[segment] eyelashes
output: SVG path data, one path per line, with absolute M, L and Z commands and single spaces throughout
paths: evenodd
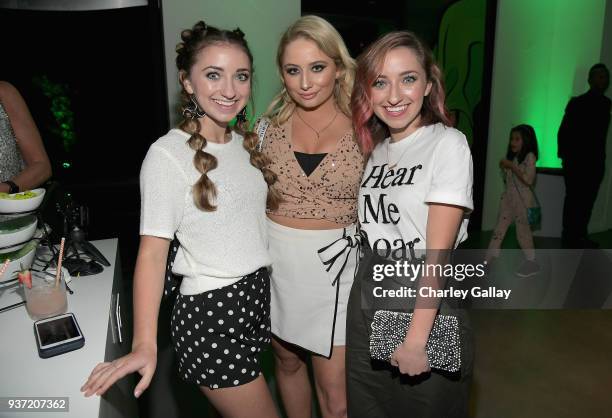
M 310 67 L 310 71 L 314 73 L 319 73 L 323 71 L 327 68 L 327 65 L 321 64 L 315 64 Z M 302 70 L 298 67 L 292 67 L 287 67 L 285 68 L 285 72 L 286 74 L 291 76 L 299 74 Z
M 380 89 L 386 86 L 386 81 L 381 79 L 377 79 L 372 83 L 372 87 Z
M 243 73 L 237 73 L 235 76 L 236 80 L 243 82 L 247 82 L 250 78 L 250 74 L 246 72 L 241 72 Z M 210 72 L 205 74 L 206 78 L 210 80 L 215 81 L 219 80 L 221 77 L 220 73 L 215 71 Z
M 385 87 L 389 84 L 388 80 L 387 80 L 383 78 L 378 78 L 372 83 L 372 87 L 375 88 L 381 89 Z M 402 78 L 401 83 L 409 85 L 412 84 L 417 81 L 417 77 L 413 75 L 409 75 Z

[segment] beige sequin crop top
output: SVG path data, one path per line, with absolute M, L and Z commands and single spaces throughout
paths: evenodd
M 357 219 L 357 201 L 359 188 L 364 168 L 364 159 L 352 132 L 343 135 L 334 151 L 327 154 L 311 174 L 307 177 L 295 157 L 290 138 L 291 117 L 286 123 L 278 127 L 270 124 L 266 132 L 263 144 L 263 151 L 271 161 L 269 168 L 278 175 L 278 180 L 273 186 L 280 193 L 282 200 L 277 210 L 268 210 L 268 213 L 292 218 L 309 219 L 323 219 L 343 225 L 354 223 Z

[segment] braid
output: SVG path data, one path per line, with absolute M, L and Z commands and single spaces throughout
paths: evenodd
M 277 176 L 273 171 L 268 168 L 270 161 L 266 155 L 256 149 L 259 139 L 255 133 L 246 129 L 247 122 L 240 122 L 235 125 L 235 130 L 244 137 L 243 145 L 244 147 L 250 155 L 250 163 L 255 167 L 260 170 L 268 186 L 267 203 L 267 207 L 273 210 L 277 209 L 280 201 L 280 195 L 276 189 L 271 187 L 277 181 Z
M 207 141 L 199 132 L 200 128 L 200 121 L 197 119 L 185 119 L 178 126 L 183 130 L 191 135 L 187 142 L 191 149 L 195 151 L 193 160 L 195 168 L 201 173 L 201 177 L 192 187 L 192 192 L 194 203 L 199 209 L 209 212 L 216 210 L 215 202 L 217 194 L 216 187 L 207 174 L 210 171 L 217 168 L 218 162 L 217 158 L 211 154 L 204 151 Z
M 199 20 L 191 29 L 182 30 L 181 35 L 181 41 L 176 48 L 177 53 L 176 62 L 179 73 L 180 81 L 184 80 L 195 63 L 199 51 L 212 44 L 231 44 L 240 47 L 247 55 L 252 66 L 253 58 L 247 44 L 244 33 L 238 28 L 232 31 L 216 29 Z M 193 162 L 195 167 L 201 175 L 200 179 L 194 184 L 192 189 L 194 202 L 199 209 L 206 211 L 216 211 L 215 199 L 216 201 L 217 191 L 215 186 L 208 176 L 208 172 L 218 167 L 218 161 L 216 157 L 205 151 L 207 141 L 200 133 L 200 121 L 194 112 L 183 111 L 183 121 L 179 124 L 180 128 L 191 135 L 187 142 L 191 149 L 195 151 Z M 270 162 L 261 152 L 256 151 L 257 135 L 246 130 L 246 121 L 242 121 L 236 125 L 236 131 L 244 137 L 244 147 L 250 153 L 250 163 L 261 171 L 268 185 L 268 206 L 275 209 L 278 204 L 278 194 L 269 187 L 276 181 L 276 175 L 266 167 Z M 181 94 L 183 108 L 189 110 L 190 97 L 183 87 Z

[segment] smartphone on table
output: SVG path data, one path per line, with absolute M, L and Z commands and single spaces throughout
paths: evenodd
M 84 346 L 85 338 L 73 313 L 67 313 L 39 320 L 34 323 L 34 330 L 36 342 L 40 358 L 48 358 L 78 349 Z

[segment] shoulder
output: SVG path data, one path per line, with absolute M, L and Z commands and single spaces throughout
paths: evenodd
M 256 119 L 253 129 L 255 131 L 259 128 L 257 127 L 268 125 L 271 123 L 271 119 L 268 117 L 264 115 L 262 115 Z
M 18 91 L 13 85 L 8 82 L 4 81 L 0 81 L 0 99 L 7 97 L 7 98 L 11 96 L 19 96 L 19 92 Z
M 530 152 L 526 154 L 526 155 L 523 162 L 531 165 L 535 165 L 536 161 L 537 160 L 535 154 L 532 152 Z
M 186 143 L 190 136 L 189 134 L 177 128 L 174 128 L 151 144 L 155 146 L 170 150 L 171 149 L 179 147 Z
M 150 145 L 148 155 L 153 154 L 161 154 L 172 160 L 180 161 L 186 157 L 192 157 L 193 152 L 187 143 L 190 135 L 183 131 L 175 128 L 170 130 L 169 132 L 158 139 Z
M 256 121 L 253 127 L 253 132 L 259 137 L 261 137 L 264 133 L 267 137 L 268 132 L 271 127 L 271 121 L 269 117 L 265 116 L 260 116 Z
M 439 170 L 447 171 L 458 165 L 463 166 L 463 163 L 471 164 L 471 152 L 465 135 L 457 129 L 439 123 L 434 125 L 430 133 L 431 137 L 428 139 L 432 142 L 430 158 L 434 161 L 434 166 Z
M 464 134 L 455 128 L 449 127 L 441 123 L 428 126 L 428 135 L 430 136 L 430 140 L 434 142 L 437 148 L 464 149 L 470 149 L 466 138 Z
M 17 89 L 13 85 L 8 82 L 4 81 L 0 81 L 0 102 L 2 102 L 6 111 L 10 114 L 15 111 L 20 111 L 26 107 L 25 103 L 23 98 Z
M 571 97 L 566 106 L 566 110 L 573 110 L 576 106 L 580 104 L 580 102 L 584 100 L 585 99 L 585 95 L 580 95 L 582 96 L 577 96 Z

